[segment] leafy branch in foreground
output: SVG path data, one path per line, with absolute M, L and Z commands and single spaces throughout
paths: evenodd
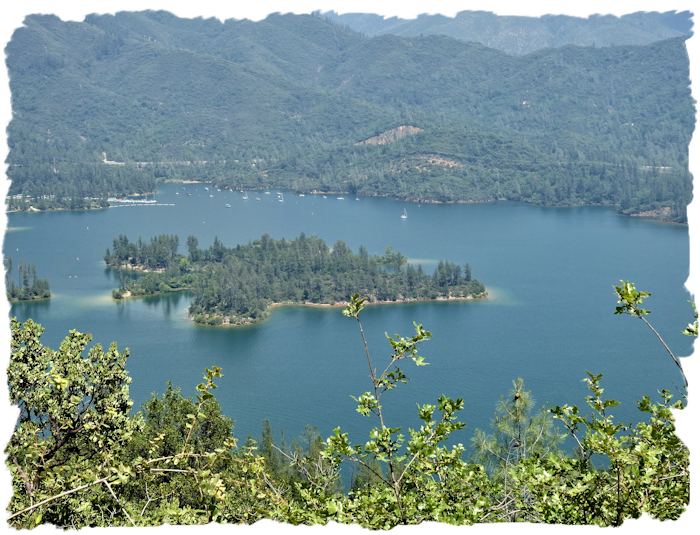
M 615 309 L 615 314 L 626 314 L 641 320 L 651 329 L 661 342 L 679 369 L 684 379 L 684 386 L 688 387 L 688 382 L 680 362 L 659 334 L 645 318 L 652 311 L 642 308 L 643 299 L 652 295 L 647 292 L 637 290 L 634 284 L 627 281 L 620 281 L 622 286 L 613 286 L 618 299 L 618 305 Z M 688 328 L 682 333 L 684 334 L 697 336 L 697 322 L 696 320 L 695 325 L 689 324 Z M 696 313 L 695 318 L 697 319 L 697 310 L 693 302 L 692 304 Z
M 416 334 L 410 338 L 386 335 L 392 347 L 390 359 L 383 372 L 379 375 L 372 363 L 359 316 L 366 300 L 355 293 L 343 314 L 357 321 L 364 344 L 373 390 L 353 398 L 358 404 L 357 411 L 364 416 L 375 415 L 380 423 L 370 433 L 370 440 L 364 444 L 351 445 L 346 434 L 337 428 L 327 442 L 326 457 L 339 464 L 341 460 L 357 463 L 374 475 L 381 485 L 352 491 L 351 507 L 346 507 L 345 518 L 357 515 L 356 519 L 366 525 L 368 515 L 375 515 L 378 508 L 387 512 L 380 525 L 386 528 L 399 524 L 419 523 L 424 520 L 445 520 L 458 518 L 467 523 L 477 522 L 488 499 L 477 491 L 471 495 L 466 489 L 475 491 L 487 481 L 482 467 L 469 467 L 460 459 L 464 449 L 461 443 L 449 449 L 439 444 L 447 439 L 452 432 L 463 428 L 465 424 L 456 420 L 456 412 L 463 408 L 464 400 L 440 396 L 437 405 L 418 406 L 418 415 L 424 423 L 419 430 L 408 429 L 411 437 L 404 447 L 404 435 L 399 434 L 401 427 L 392 428 L 386 425 L 380 401 L 382 394 L 409 380 L 397 365 L 400 360 L 411 359 L 418 367 L 427 364 L 417 353 L 418 344 L 431 338 L 431 333 L 415 322 Z M 449 482 L 453 484 L 459 481 L 459 502 L 450 500 L 446 503 L 441 496 L 441 489 Z M 442 414 L 438 420 L 433 418 L 436 407 Z M 384 464 L 388 473 L 383 471 L 377 461 Z M 457 514 L 451 518 L 449 512 Z
M 687 327 L 681 333 L 689 336 L 693 336 L 698 337 L 698 313 L 697 308 L 694 302 L 690 301 L 689 302 L 693 308 L 694 312 L 695 322 L 693 323 L 689 323 Z
M 233 421 L 222 414 L 213 392 L 220 368 L 207 369 L 195 399 L 185 399 L 170 384 L 162 398 L 154 394 L 137 415 L 130 415 L 129 378 L 124 368 L 127 352 L 93 347 L 86 358 L 81 355 L 91 337 L 72 330 L 57 352 L 41 345 L 42 327 L 29 320 L 22 325 L 12 320 L 12 352 L 8 372 L 11 399 L 21 413 L 6 452 L 14 493 L 9 505 L 8 525 L 21 530 L 45 523 L 72 529 L 88 526 L 146 526 L 166 524 L 251 523 L 264 518 L 296 524 L 355 523 L 375 530 L 432 520 L 461 525 L 479 522 L 528 521 L 542 523 L 616 525 L 646 513 L 659 520 L 679 518 L 689 501 L 689 451 L 675 434 L 673 409 L 683 409 L 685 396 L 675 403 L 667 390 L 661 391 L 661 402 L 653 403 L 647 395 L 636 403 L 646 419 L 635 425 L 617 421 L 609 411 L 620 404 L 603 396 L 602 375 L 587 374 L 589 415 L 574 405 L 556 406 L 531 418 L 532 399 L 519 380 L 497 416 L 493 438 L 477 433 L 475 443 L 492 470 L 462 461 L 463 445 L 448 447 L 440 444 L 465 425 L 455 418 L 465 402 L 441 396 L 436 405 L 419 406 L 420 430 L 409 429 L 408 440 L 385 420 L 382 395 L 408 380 L 398 363 L 409 358 L 417 365 L 426 364 L 416 351 L 431 335 L 419 324 L 413 337 L 388 336 L 393 350 L 381 374 L 373 365 L 359 316 L 366 301 L 355 294 L 343 314 L 358 321 L 373 388 L 356 398 L 359 413 L 378 419 L 366 443 L 353 445 L 339 427 L 324 443 L 312 428 L 307 429 L 306 447 L 278 448 L 288 465 L 268 454 L 274 450 L 271 430 L 258 447 L 251 438 L 240 449 L 233 437 Z M 342 494 L 338 486 L 342 462 L 360 468 L 349 493 Z M 558 422 L 576 445 L 572 456 L 556 449 Z M 641 293 L 633 297 L 630 287 L 629 307 L 641 314 Z
M 672 397 L 666 389 L 661 392 L 662 402 L 653 404 L 648 396 L 637 402 L 639 410 L 649 414 L 649 421 L 634 426 L 615 421 L 608 409 L 620 405 L 615 399 L 604 399 L 600 382 L 602 375 L 587 374 L 585 381 L 592 393 L 585 399 L 593 413 L 584 416 L 577 406 L 557 406 L 549 409 L 553 417 L 561 421 L 577 445 L 574 457 L 538 456 L 523 461 L 512 473 L 516 482 L 527 482 L 532 508 L 544 523 L 595 524 L 601 526 L 619 526 L 627 518 L 638 518 L 643 512 L 661 520 L 678 518 L 689 502 L 689 451 L 675 434 L 673 409 L 680 410 L 684 408 L 682 399 L 671 404 Z M 600 467 L 595 466 L 596 459 L 600 463 Z
M 12 354 L 8 371 L 11 402 L 17 404 L 20 410 L 17 426 L 5 451 L 8 456 L 7 463 L 13 475 L 14 494 L 9 509 L 16 512 L 9 517 L 11 525 L 28 527 L 36 525 L 43 520 L 57 524 L 70 525 L 72 514 L 71 507 L 63 500 L 64 507 L 42 507 L 43 513 L 35 510 L 40 506 L 81 490 L 102 486 L 110 492 L 101 498 L 104 507 L 113 500 L 119 503 L 112 489 L 129 469 L 120 463 L 117 455 L 138 428 L 139 422 L 130 418 L 129 377 L 124 367 L 129 350 L 119 353 L 114 343 L 106 353 L 99 344 L 92 348 L 85 359 L 81 355 L 92 336 L 72 330 L 56 352 L 38 342 L 44 328 L 30 320 L 21 325 L 14 317 L 11 323 L 12 338 L 11 343 Z
M 18 421 L 6 450 L 8 457 L 6 463 L 13 477 L 13 496 L 8 507 L 8 523 L 15 528 L 32 528 L 44 522 L 66 527 L 177 524 L 198 524 L 216 521 L 230 522 L 253 521 L 273 515 L 281 498 L 269 490 L 266 482 L 263 460 L 249 448 L 237 449 L 235 439 L 217 432 L 216 405 L 211 390 L 215 389 L 214 379 L 222 376 L 219 368 L 207 369 L 202 383 L 198 387 L 197 404 L 177 422 L 183 432 L 174 441 L 169 429 L 161 426 L 167 419 L 154 402 L 147 417 L 130 415 L 129 378 L 124 366 L 129 351 L 119 353 L 114 343 L 106 353 L 99 345 L 92 348 L 85 359 L 81 354 L 92 337 L 72 330 L 57 352 L 43 346 L 39 340 L 44 328 L 30 320 L 22 324 L 12 318 L 12 351 L 8 373 L 11 401 L 21 409 Z M 215 444 L 204 441 L 208 449 L 201 446 L 206 434 L 215 437 Z M 169 408 L 178 404 L 178 395 L 169 395 Z M 196 495 L 194 506 L 186 501 Z

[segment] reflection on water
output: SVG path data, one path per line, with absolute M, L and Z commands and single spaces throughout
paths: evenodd
M 51 299 L 40 299 L 42 300 L 18 301 L 10 303 L 11 306 L 10 311 L 10 317 L 16 317 L 21 320 L 25 318 L 31 318 L 36 322 L 41 323 L 41 319 L 49 310 L 51 306 Z
M 146 307 L 159 310 L 164 316 L 169 317 L 174 313 L 178 314 L 179 318 L 182 314 L 183 308 L 187 308 L 189 306 L 189 302 L 192 296 L 191 292 L 187 290 L 144 297 L 143 301 Z
M 125 322 L 130 316 L 131 306 L 133 301 L 131 299 L 125 298 L 127 299 L 115 300 L 116 308 L 117 319 L 121 322 Z
M 131 270 L 126 270 L 128 269 L 121 270 L 109 267 L 103 267 L 103 271 L 106 278 L 114 283 L 116 288 L 119 284 L 120 280 L 120 276 L 126 280 L 136 280 L 140 277 L 141 273 Z M 100 265 L 104 266 L 104 262 L 101 262 Z

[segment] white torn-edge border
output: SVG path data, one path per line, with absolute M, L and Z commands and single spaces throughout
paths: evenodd
M 91 0 L 7 0 L 0 9 L 0 42 L 4 48 L 27 14 L 55 14 L 62 20 L 82 21 L 87 14 L 164 9 L 182 18 L 207 17 L 260 20 L 274 12 L 303 14 L 315 11 L 345 13 L 374 13 L 388 17 L 413 18 L 423 13 L 453 16 L 462 10 L 483 10 L 502 15 L 537 16 L 549 14 L 585 17 L 592 14 L 610 14 L 618 16 L 643 11 L 651 12 L 688 11 L 694 13 L 697 21 L 700 8 L 695 0 L 595 0 L 573 3 L 551 0 L 460 0 L 258 0 L 254 2 L 239 2 L 235 0 Z M 517 529 L 518 534 L 556 533 L 599 534 L 601 529 L 593 526 L 572 526 L 529 524 L 485 524 L 458 527 L 444 524 L 425 523 L 418 526 L 402 526 L 391 530 L 401 534 L 466 533 L 505 534 Z M 218 525 L 139 528 L 139 532 L 171 530 L 187 534 L 202 530 L 208 533 L 290 533 L 357 534 L 370 532 L 358 526 L 331 524 L 324 526 L 294 526 L 266 521 L 261 521 L 251 526 Z M 667 529 L 680 535 L 695 532 L 700 524 L 698 498 L 693 499 L 691 475 L 691 500 L 689 508 L 678 520 L 661 523 L 646 516 L 638 520 L 626 520 L 621 527 L 603 529 L 614 530 L 614 535 L 637 534 Z M 695 198 L 688 208 L 690 255 L 689 277 L 685 286 L 695 299 L 700 289 L 700 234 L 697 229 L 700 224 L 700 192 L 695 189 Z M 0 406 L 9 409 L 6 370 L 9 360 L 9 320 L 9 304 L 4 298 L 0 300 Z M 691 461 L 699 458 L 697 432 L 698 412 L 693 397 L 689 394 L 688 407 L 677 415 L 677 433 L 691 450 Z M 0 122 L 6 129 L 11 117 L 9 81 L 3 55 L 3 63 L 0 75 Z M 686 42 L 690 58 L 690 80 L 700 80 L 700 42 L 695 35 Z M 9 472 L 2 467 L 0 471 L 0 525 L 5 528 L 5 507 L 12 493 Z M 690 169 L 694 177 L 700 176 L 700 140 L 696 129 L 690 145 Z M 0 442 L 3 450 L 12 431 L 14 411 L 3 410 L 0 420 Z M 684 369 L 690 384 L 697 378 L 700 367 L 696 356 L 683 359 Z M 3 175 L 6 171 L 7 140 L 6 133 L 0 146 Z M 41 534 L 55 534 L 57 527 L 43 525 L 32 531 Z M 0 181 L 0 195 L 4 212 L 4 200 L 10 181 Z M 693 93 L 697 105 L 700 93 L 696 87 Z M 110 532 L 126 530 L 130 528 L 111 528 Z M 83 532 L 95 530 L 86 527 Z

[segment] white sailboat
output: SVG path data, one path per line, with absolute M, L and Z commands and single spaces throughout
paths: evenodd
M 283 195 L 284 194 L 280 193 L 278 194 L 282 197 L 278 199 L 278 201 L 283 203 L 284 202 Z
M 244 195 L 243 198 L 244 200 L 248 200 L 247 192 L 244 191 Z
M 402 219 L 406 219 L 408 218 L 407 213 L 405 208 L 404 210 L 404 214 L 400 216 Z

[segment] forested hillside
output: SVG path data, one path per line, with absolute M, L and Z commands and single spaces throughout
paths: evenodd
M 20 208 L 81 207 L 86 196 L 96 206 L 108 196 L 153 191 L 157 180 L 205 180 L 229 188 L 287 187 L 303 191 L 340 191 L 363 195 L 387 195 L 405 199 L 448 202 L 505 199 L 552 205 L 592 203 L 619 205 L 621 213 L 645 213 L 681 222 L 692 196 L 687 149 L 695 122 L 689 87 L 688 59 L 683 36 L 645 45 L 549 48 L 519 58 L 481 45 L 444 36 L 404 37 L 385 35 L 369 38 L 317 16 L 275 14 L 257 23 L 246 20 L 180 19 L 166 12 L 146 12 L 88 16 L 82 23 L 64 22 L 54 16 L 30 15 L 6 48 L 11 83 L 13 119 L 9 127 L 11 195 L 24 195 L 10 202 Z M 383 145 L 359 143 L 402 126 L 414 133 Z

